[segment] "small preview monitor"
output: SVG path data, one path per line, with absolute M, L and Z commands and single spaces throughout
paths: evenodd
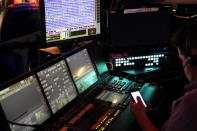
M 125 98 L 125 94 L 115 92 L 107 90 L 102 91 L 96 98 L 96 99 L 102 100 L 107 102 L 111 102 L 111 106 L 115 106 L 123 102 L 124 98 Z
M 96 82 L 98 81 L 98 78 L 94 66 L 93 68 L 93 64 L 87 51 L 87 49 L 84 49 L 66 58 L 66 60 L 69 66 L 72 76 L 77 87 L 79 93 L 81 93 L 88 89 L 88 88 Z
M 71 101 L 75 98 L 77 97 L 77 93 L 76 89 L 68 72 L 68 70 L 66 64 L 64 60 L 62 60 L 44 69 L 37 73 L 38 76 L 48 101 L 50 106 L 53 113 L 55 113 L 61 109 Z
M 48 46 L 53 46 L 51 45 L 57 44 L 57 42 L 74 39 L 81 38 L 98 35 L 101 33 L 100 10 L 101 12 L 100 5 L 101 7 L 100 0 L 66 0 L 62 1 L 56 0 L 43 0 L 42 2 L 43 6 L 41 6 L 44 14 L 42 14 L 43 18 L 43 26 L 44 30 L 43 34 L 45 37 L 45 41 Z
M 43 96 L 38 82 L 36 78 L 37 77 L 33 75 L 20 81 L 12 85 L 11 85 L 5 89 L 0 91 L 0 103 L 7 120 L 17 123 L 34 125 L 35 124 L 40 124 L 47 120 L 50 116 L 50 113 L 46 104 Z M 31 127 L 20 126 L 9 124 L 11 130 L 14 131 L 30 131 L 35 129 Z

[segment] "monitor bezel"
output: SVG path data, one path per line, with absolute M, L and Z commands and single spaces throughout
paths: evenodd
M 74 43 L 80 44 L 80 42 L 91 40 L 96 41 L 100 41 L 104 39 L 104 31 L 105 27 L 104 25 L 105 21 L 104 16 L 105 13 L 103 7 L 104 9 L 104 4 L 102 3 L 105 3 L 101 0 L 100 1 L 100 34 L 97 34 L 88 36 L 84 36 L 76 38 L 62 40 L 49 42 L 46 41 L 46 28 L 45 24 L 46 26 L 45 17 L 45 5 L 44 0 L 40 0 L 39 3 L 40 1 L 40 8 L 41 24 L 41 42 L 40 47 L 44 48 L 48 47 L 59 46 L 65 47 L 70 46 Z

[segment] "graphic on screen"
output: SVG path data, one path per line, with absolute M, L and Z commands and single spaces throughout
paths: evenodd
M 87 50 L 85 49 L 71 56 L 66 59 L 68 63 L 70 69 L 74 80 L 77 87 L 79 93 L 81 93 L 87 89 L 92 85 L 98 80 L 95 70 L 88 54 Z
M 9 121 L 12 121 L 17 123 L 30 124 L 40 124 L 50 117 L 50 114 L 42 94 L 37 80 L 35 76 L 33 75 L 12 85 L 5 89 L 1 91 L 0 92 L 0 102 L 6 117 Z M 35 128 L 29 127 L 19 126 L 10 124 L 10 127 L 12 131 L 30 131 L 34 129 Z
M 64 40 L 76 38 L 80 37 L 84 37 L 94 35 L 100 34 L 100 0 L 49 0 L 44 0 L 45 19 L 46 37 L 46 43 L 51 42 Z
M 55 113 L 62 108 L 71 101 L 75 98 L 77 97 L 77 92 L 72 81 L 70 75 L 69 77 L 68 70 L 66 64 L 64 60 L 61 61 L 53 65 L 48 67 L 41 71 L 37 73 L 40 80 L 46 96 L 53 113 Z

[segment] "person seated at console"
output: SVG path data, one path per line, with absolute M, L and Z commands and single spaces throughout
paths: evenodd
M 172 40 L 178 51 L 178 54 L 183 66 L 184 72 L 187 78 L 190 82 L 190 84 L 186 85 L 185 88 L 185 94 L 181 97 L 173 102 L 171 113 L 170 117 L 168 119 L 164 125 L 162 126 L 161 131 L 197 131 L 197 36 L 196 38 L 197 32 L 197 21 L 195 21 L 183 26 L 183 27 L 176 32 Z M 132 112 L 140 126 L 143 131 L 159 131 L 159 129 L 155 127 L 146 114 L 145 109 L 140 98 L 139 97 L 137 98 L 138 102 L 136 103 L 132 101 L 130 103 L 131 112 Z

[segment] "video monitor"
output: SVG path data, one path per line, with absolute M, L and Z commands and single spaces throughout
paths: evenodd
M 20 81 L 0 91 L 0 103 L 7 120 L 17 123 L 34 125 L 35 124 L 40 124 L 47 120 L 50 116 L 50 113 L 46 104 L 43 96 L 38 82 L 36 78 L 37 77 L 33 75 Z M 14 131 L 30 131 L 35 129 L 32 127 L 19 126 L 11 124 L 9 124 L 11 130 Z
M 98 81 L 97 75 L 95 70 L 93 66 L 93 64 L 87 51 L 87 49 L 84 49 L 66 58 L 66 60 L 68 64 L 73 78 L 79 93 L 81 93 L 88 89 L 88 88 L 96 82 Z
M 61 109 L 71 101 L 75 98 L 77 97 L 77 93 L 76 89 L 68 72 L 68 70 L 66 64 L 64 60 L 62 60 L 44 69 L 37 73 L 45 94 L 46 96 L 53 113 L 55 113 Z
M 136 9 L 124 10 L 126 11 L 120 13 L 116 12 L 113 12 L 109 13 L 109 17 L 110 21 L 109 24 L 111 32 L 110 35 L 110 42 L 112 46 L 119 47 L 131 47 L 135 46 L 139 47 L 144 46 L 153 46 L 151 45 L 162 46 L 167 45 L 170 39 L 171 23 L 171 10 L 167 9 L 151 8 L 143 9 L 145 8 L 138 8 L 140 9 Z
M 45 36 L 45 40 L 44 40 L 48 46 L 53 46 L 53 45 L 66 40 L 76 39 L 81 38 L 93 36 L 98 36 L 101 32 L 101 22 L 100 18 L 101 12 L 100 14 L 101 8 L 100 10 L 101 3 L 100 5 L 100 0 L 63 0 L 65 1 L 59 0 L 43 0 L 42 2 L 43 20 L 43 26 L 44 30 L 43 35 Z

